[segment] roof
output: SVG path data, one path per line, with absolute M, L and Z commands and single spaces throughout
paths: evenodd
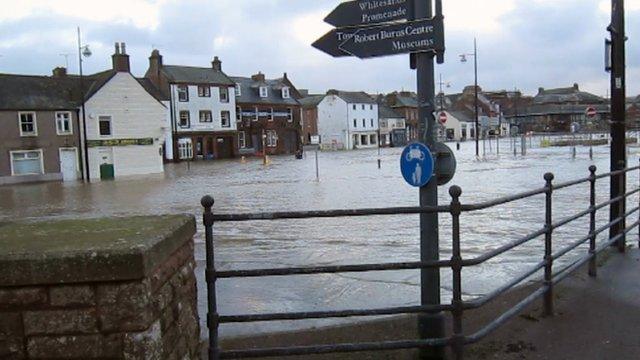
M 137 78 L 136 80 L 140 83 L 147 92 L 159 101 L 169 101 L 170 97 L 162 92 L 154 85 L 150 79 L 146 78 Z
M 378 115 L 380 119 L 400 119 L 405 117 L 401 115 L 396 112 L 391 108 L 388 106 L 383 104 L 379 104 L 378 109 Z
M 578 85 L 574 83 L 574 86 L 566 88 L 546 89 L 540 88 L 538 93 L 533 100 L 534 104 L 551 104 L 574 103 L 589 103 L 593 104 L 604 103 L 604 99 L 596 95 L 586 92 L 580 91 Z
M 362 91 L 357 92 L 347 91 L 333 90 L 329 90 L 326 94 L 333 94 L 339 97 L 346 102 L 350 104 L 378 104 L 371 96 L 366 93 Z
M 395 104 L 392 105 L 392 107 L 406 107 L 417 108 L 418 106 L 417 98 L 417 94 L 410 92 L 401 92 L 397 93 L 394 93 L 395 99 Z
M 326 95 L 310 95 L 299 100 L 300 104 L 305 108 L 312 108 L 317 106 L 324 99 Z
M 289 98 L 283 98 L 281 91 L 283 87 L 291 87 L 286 83 L 284 78 L 272 79 L 265 79 L 265 81 L 256 81 L 250 78 L 244 77 L 230 77 L 234 84 L 238 84 L 241 89 L 241 95 L 236 97 L 236 103 L 240 104 L 245 103 L 257 104 L 262 103 L 268 104 L 299 105 L 301 103 L 292 96 Z M 260 98 L 259 91 L 260 86 L 267 86 L 269 89 L 267 98 Z
M 107 70 L 102 72 L 85 76 L 82 80 L 82 86 L 79 75 L 68 75 L 60 77 L 6 74 L 0 74 L 0 110 L 64 110 L 75 109 L 82 104 L 81 85 L 85 91 L 85 99 L 89 99 L 103 87 L 117 72 L 113 70 Z M 137 79 L 143 88 L 157 100 L 162 101 L 163 97 L 159 90 L 146 79 Z
M 227 85 L 232 86 L 235 84 L 233 80 L 227 76 L 224 72 L 215 70 L 213 68 L 209 68 L 185 66 L 163 65 L 161 71 L 167 76 L 170 81 L 175 83 L 204 84 Z
M 594 107 L 598 113 L 610 113 L 609 104 L 575 105 L 577 104 L 535 104 L 521 109 L 518 113 L 518 117 L 534 116 L 556 114 L 585 114 L 587 107 Z M 507 116 L 513 117 L 515 114 L 507 114 Z

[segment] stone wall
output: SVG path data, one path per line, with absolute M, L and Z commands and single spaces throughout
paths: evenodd
M 0 359 L 197 359 L 199 355 L 199 330 L 197 308 L 195 266 L 192 237 L 195 231 L 195 223 L 192 217 L 181 216 L 159 217 L 0 225 L 0 248 L 10 251 L 0 256 L 0 321 Z M 55 278 L 42 272 L 52 268 L 65 270 Z M 127 269 L 122 269 L 121 259 L 128 263 Z M 79 242 L 77 237 L 93 239 Z M 8 271 L 13 264 L 16 271 Z M 34 246 L 23 244 L 30 241 Z

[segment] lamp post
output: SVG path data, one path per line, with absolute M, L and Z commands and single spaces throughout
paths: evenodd
M 83 145 L 85 174 L 84 178 L 86 182 L 90 182 L 90 177 L 89 164 L 88 153 L 87 130 L 86 122 L 85 97 L 85 93 L 83 71 L 83 57 L 90 57 L 92 54 L 88 46 L 89 45 L 82 45 L 81 40 L 81 36 L 80 29 L 78 26 L 77 30 L 78 40 L 78 52 L 79 68 L 80 84 L 81 106 L 82 112 L 83 132 L 83 136 L 84 140 Z
M 478 62 L 477 45 L 477 41 L 474 37 L 474 53 L 462 54 L 460 56 L 460 60 L 463 64 L 467 62 L 467 56 L 474 56 L 474 73 L 475 79 L 474 84 L 475 88 L 474 89 L 475 99 L 474 103 L 475 115 L 475 130 L 476 152 L 476 158 L 479 158 L 479 127 L 478 104 Z

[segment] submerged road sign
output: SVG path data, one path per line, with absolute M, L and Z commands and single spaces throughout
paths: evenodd
M 373 24 L 407 19 L 408 11 L 408 4 L 411 0 L 387 0 L 383 1 L 377 0 L 356 0 L 342 3 L 331 12 L 324 20 L 331 25 L 338 27 Z
M 431 152 L 427 146 L 421 143 L 412 143 L 405 148 L 401 156 L 400 163 L 402 174 L 406 182 L 415 187 L 423 187 L 432 179 L 434 171 L 434 160 Z
M 408 53 L 423 52 L 430 52 L 444 51 L 444 29 L 442 16 L 436 18 L 413 21 L 401 23 L 393 23 L 376 26 L 364 27 L 360 27 L 352 36 L 348 36 L 346 40 L 339 46 L 339 49 L 360 58 L 368 58 Z

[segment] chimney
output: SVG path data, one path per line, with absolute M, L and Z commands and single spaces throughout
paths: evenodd
M 130 72 L 130 68 L 129 55 L 126 54 L 126 50 L 125 43 L 115 43 L 115 52 L 112 56 L 113 71 L 122 72 Z
M 578 83 L 574 83 L 573 86 L 574 90 L 579 91 L 579 87 Z
M 283 80 L 284 79 L 288 80 L 288 77 L 287 72 L 284 72 L 283 76 Z
M 538 92 L 539 95 L 543 93 L 544 93 L 545 90 L 543 89 L 545 88 L 539 87 Z
M 222 63 L 219 59 L 218 56 L 215 56 L 213 61 L 212 62 L 212 66 L 213 70 L 220 72 L 222 71 Z
M 64 67 L 57 67 L 53 69 L 52 72 L 54 78 L 59 78 L 66 77 L 67 75 L 67 69 Z
M 163 65 L 163 58 L 158 49 L 154 49 L 151 54 L 149 58 L 149 68 L 147 72 L 147 76 L 151 78 L 153 82 L 154 81 L 158 81 L 159 77 L 160 71 Z
M 332 95 L 337 96 L 339 93 L 339 91 L 334 89 L 329 89 L 326 94 L 328 95 Z
M 260 72 L 257 73 L 259 74 L 252 75 L 251 78 L 253 81 L 258 82 L 265 82 L 265 75 Z

